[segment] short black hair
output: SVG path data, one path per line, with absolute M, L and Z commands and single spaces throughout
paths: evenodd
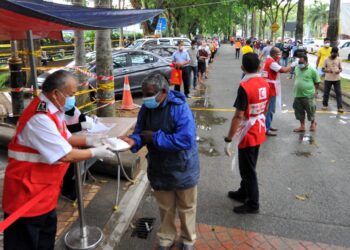
M 329 41 L 331 40 L 327 37 L 325 38 L 324 39 L 324 43 L 325 41 Z
M 248 53 L 244 55 L 243 56 L 242 61 L 242 65 L 244 69 L 247 73 L 253 73 L 257 72 L 259 68 L 260 62 L 258 55 L 255 53 Z
M 338 47 L 332 47 L 331 53 L 338 53 L 339 51 Z
M 304 62 L 308 62 L 308 58 L 306 54 L 304 52 L 302 55 L 301 54 L 299 58 L 302 58 L 306 61 Z
M 246 44 L 250 45 L 251 44 L 251 40 L 249 38 L 246 42 Z
M 42 86 L 42 91 L 45 93 L 49 93 L 56 89 L 61 90 L 63 90 L 66 84 L 67 79 L 70 78 L 75 78 L 75 76 L 70 72 L 66 70 L 58 70 L 48 76 L 45 80 Z

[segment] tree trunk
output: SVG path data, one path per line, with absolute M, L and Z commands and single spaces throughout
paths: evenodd
M 262 39 L 262 24 L 263 18 L 262 19 L 263 12 L 262 14 L 262 10 L 261 8 L 259 14 L 259 18 L 258 33 L 258 39 Z
M 254 9 L 252 10 L 251 19 L 251 37 L 255 38 L 256 36 L 256 13 Z
M 295 36 L 295 40 L 298 40 L 303 41 L 303 35 L 304 29 L 303 31 L 304 15 L 304 8 L 305 0 L 300 0 L 298 1 L 297 18 L 296 31 Z
M 75 31 L 74 32 L 74 41 L 75 47 L 74 51 L 75 61 L 75 66 L 79 67 L 84 70 L 86 70 L 86 64 L 85 55 L 86 53 L 85 48 L 84 35 L 84 31 L 82 30 L 77 30 Z M 80 82 L 78 90 L 80 91 L 88 89 L 88 86 L 83 84 L 83 83 L 87 82 L 87 76 L 83 74 L 82 75 L 79 71 L 75 71 L 76 74 L 78 78 L 79 84 Z M 76 106 L 80 106 L 87 103 L 89 100 L 89 94 L 84 94 L 86 95 L 81 95 L 77 96 L 76 100 Z M 73 0 L 73 5 L 83 6 L 85 1 L 81 0 Z
M 327 36 L 331 41 L 331 45 L 332 47 L 336 47 L 337 45 L 339 29 L 339 25 L 340 5 L 340 0 L 331 0 L 330 4 L 329 13 L 328 23 Z
M 99 89 L 97 92 L 97 96 L 98 102 L 97 107 L 106 106 L 97 110 L 97 115 L 101 117 L 110 117 L 115 116 L 115 105 L 113 104 L 115 99 L 114 90 L 114 80 L 107 78 L 113 76 L 112 56 L 111 41 L 111 30 L 97 30 L 96 33 L 96 74 L 98 78 L 97 81 L 97 86 Z M 95 0 L 95 7 L 111 8 L 110 0 Z
M 246 37 L 247 39 L 248 35 L 248 13 L 246 10 L 245 14 L 245 18 L 244 31 L 244 37 Z

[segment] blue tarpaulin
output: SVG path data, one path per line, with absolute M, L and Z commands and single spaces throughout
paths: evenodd
M 88 30 L 111 29 L 132 25 L 146 20 L 159 14 L 164 10 L 158 9 L 132 9 L 122 10 L 102 8 L 91 8 L 78 6 L 59 4 L 37 0 L 0 0 L 0 40 L 23 39 L 26 30 L 31 30 L 39 37 L 45 34 L 49 35 L 50 32 L 68 29 L 83 29 Z

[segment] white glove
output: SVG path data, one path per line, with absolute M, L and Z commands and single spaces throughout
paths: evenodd
M 105 146 L 100 146 L 95 148 L 91 148 L 89 149 L 91 152 L 93 157 L 100 159 L 112 158 L 115 157 L 115 154 L 106 148 L 108 148 L 108 146 L 104 145 Z
M 83 122 L 80 123 L 83 130 L 92 129 L 93 128 L 93 124 L 87 121 Z
M 231 156 L 232 155 L 231 146 L 231 142 L 225 142 L 225 150 L 224 148 L 225 153 L 227 156 Z
M 109 137 L 106 135 L 94 135 L 92 136 L 86 136 L 86 146 L 98 147 L 99 146 L 103 145 L 103 141 Z
M 291 64 L 291 68 L 292 66 L 293 68 L 297 66 L 299 63 L 299 59 L 297 59 Z

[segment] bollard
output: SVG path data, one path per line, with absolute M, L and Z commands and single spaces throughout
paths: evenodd
M 83 196 L 82 187 L 81 172 L 81 168 L 84 167 L 83 162 L 78 162 L 80 163 L 75 164 L 75 180 L 78 204 L 79 218 L 79 227 L 72 228 L 65 236 L 64 240 L 67 248 L 73 250 L 88 250 L 96 248 L 103 238 L 103 233 L 101 229 L 97 227 L 93 226 L 87 226 L 85 221 Z

